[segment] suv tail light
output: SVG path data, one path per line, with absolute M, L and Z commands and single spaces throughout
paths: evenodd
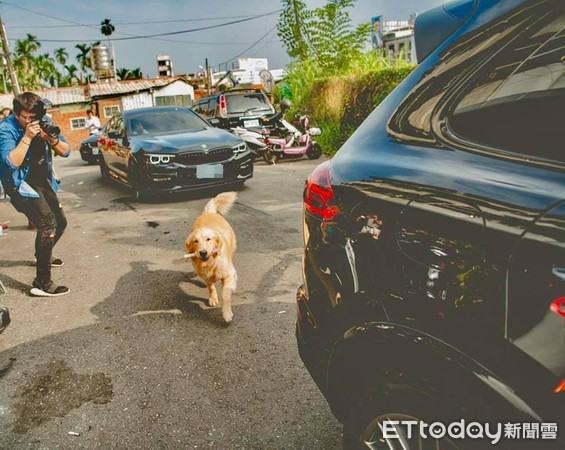
M 562 296 L 555 299 L 550 305 L 549 309 L 556 314 L 562 318 L 565 318 L 565 296 Z M 553 391 L 556 395 L 557 394 L 565 392 L 565 378 L 563 378 L 555 387 Z
M 219 98 L 220 114 L 220 116 L 224 118 L 227 117 L 227 110 L 226 99 L 225 95 L 221 94 Z
M 563 297 L 559 297 L 553 301 L 550 305 L 550 310 L 558 315 L 563 318 L 565 318 L 565 296 L 561 296 Z
M 304 197 L 304 205 L 307 212 L 322 219 L 324 221 L 330 221 L 340 214 L 340 210 L 338 206 L 334 204 L 335 199 L 332 187 L 330 181 L 330 161 L 326 161 L 316 168 L 307 179 Z

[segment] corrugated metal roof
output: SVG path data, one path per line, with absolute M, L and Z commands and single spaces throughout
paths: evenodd
M 40 91 L 32 91 L 43 98 L 47 98 L 54 106 L 61 105 L 79 103 L 86 103 L 90 102 L 91 98 L 139 92 L 166 86 L 178 80 L 187 81 L 184 77 L 173 77 L 149 79 L 131 80 L 102 83 L 93 83 L 86 86 L 72 87 L 52 88 Z M 13 94 L 0 94 L 0 106 L 5 106 L 12 107 Z
M 171 77 L 169 78 L 143 79 L 137 80 L 129 80 L 117 82 L 103 83 L 95 83 L 90 85 L 90 92 L 92 97 L 101 96 L 106 96 L 110 95 L 130 93 L 147 90 L 154 88 L 163 87 L 182 78 L 180 77 Z
M 33 91 L 41 97 L 48 99 L 54 105 L 62 105 L 76 103 L 83 103 L 89 100 L 85 100 L 84 91 L 82 87 L 70 87 L 68 88 L 51 89 L 40 91 Z

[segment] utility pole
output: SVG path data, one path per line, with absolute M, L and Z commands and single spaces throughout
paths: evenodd
M 2 41 L 2 47 L 8 70 L 12 84 L 12 88 L 14 96 L 20 95 L 20 88 L 16 73 L 11 60 L 11 56 L 4 24 L 0 17 L 0 38 Z
M 206 58 L 205 61 L 206 82 L 207 90 L 207 94 L 209 95 L 211 92 L 209 68 L 208 62 L 208 58 Z

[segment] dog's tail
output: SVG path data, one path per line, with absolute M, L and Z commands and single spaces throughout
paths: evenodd
M 205 211 L 211 213 L 218 213 L 225 216 L 229 211 L 233 205 L 237 197 L 237 192 L 224 192 L 219 194 L 208 202 L 205 207 Z

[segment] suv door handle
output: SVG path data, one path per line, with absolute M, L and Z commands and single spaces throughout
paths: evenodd
M 563 267 L 553 267 L 552 272 L 553 275 L 558 278 L 562 281 L 565 281 L 565 268 Z

